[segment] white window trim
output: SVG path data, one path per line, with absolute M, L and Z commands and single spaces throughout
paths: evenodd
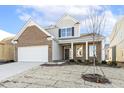
M 66 27 L 62 27 L 59 29 L 64 29 L 71 28 L 74 26 L 70 26 Z M 61 38 L 71 38 L 75 36 L 65 36 L 63 37 L 58 37 Z M 75 31 L 74 32 L 75 34 Z
M 97 45 L 89 45 L 89 57 L 94 57 L 94 55 L 91 55 L 90 54 L 91 50 L 90 52 L 90 46 L 95 46 L 96 49 L 96 46 Z M 96 50 L 95 51 L 95 55 L 96 57 Z M 92 49 L 92 54 L 93 54 L 93 50 Z

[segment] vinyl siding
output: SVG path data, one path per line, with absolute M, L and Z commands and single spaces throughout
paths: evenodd
M 62 60 L 62 46 L 60 46 L 54 39 L 52 42 L 52 49 L 53 47 L 52 52 L 52 57 L 53 61 L 58 60 Z
M 74 27 L 74 37 L 79 37 L 80 35 L 80 26 L 79 22 L 78 24 L 73 21 L 70 17 L 66 16 L 67 17 L 64 17 L 61 21 L 56 24 L 57 27 L 46 29 L 47 31 L 58 39 L 59 37 L 59 29 L 63 28 L 67 28 Z
M 124 18 L 123 18 L 117 22 L 113 29 L 112 33 L 110 37 L 110 48 L 113 49 L 111 48 L 116 47 L 116 56 L 115 54 L 116 58 L 116 61 L 120 62 L 124 62 L 124 58 L 123 54 L 124 50 Z M 110 57 L 112 57 L 111 55 L 113 55 L 113 53 L 110 53 L 110 56 L 109 60 L 114 59 Z

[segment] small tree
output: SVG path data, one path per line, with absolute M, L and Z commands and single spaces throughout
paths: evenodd
M 96 68 L 98 71 L 98 67 L 96 65 L 96 57 L 97 59 L 96 55 L 95 50 L 96 52 L 95 47 L 95 43 L 97 39 L 99 41 L 102 35 L 104 30 L 105 30 L 106 22 L 107 21 L 106 18 L 104 9 L 99 9 L 99 10 L 92 7 L 92 8 L 87 11 L 87 15 L 85 19 L 86 19 L 85 22 L 85 27 L 87 28 L 87 32 L 90 33 L 92 33 L 91 36 L 93 44 L 93 69 L 94 67 L 93 71 L 93 75 L 92 73 L 90 74 L 82 74 L 82 78 L 87 81 L 101 83 L 110 83 L 110 81 L 106 78 L 104 73 L 102 69 L 99 67 L 101 69 L 99 69 L 102 73 L 102 75 L 101 75 L 97 73 L 96 72 Z M 88 70 L 87 68 L 86 71 Z
M 87 29 L 88 34 L 89 33 L 92 33 L 92 37 L 91 35 L 93 42 L 93 60 L 94 72 L 95 75 L 96 71 L 96 67 L 95 69 L 96 65 L 96 57 L 97 59 L 95 52 L 96 51 L 95 48 L 95 42 L 96 38 L 98 41 L 99 39 L 102 35 L 105 28 L 106 23 L 106 19 L 104 9 L 105 8 L 101 9 L 96 9 L 92 7 L 91 9 L 87 10 L 87 14 L 85 18 L 86 20 L 85 21 L 85 25 Z

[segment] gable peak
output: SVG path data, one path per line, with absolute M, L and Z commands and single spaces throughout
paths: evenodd
M 69 14 L 67 13 L 66 13 L 56 22 L 58 23 L 63 20 L 63 19 L 67 17 L 74 21 L 76 23 L 80 23 L 80 22 Z

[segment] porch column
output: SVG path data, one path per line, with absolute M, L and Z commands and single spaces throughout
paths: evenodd
M 73 59 L 73 42 L 71 42 L 71 54 L 70 59 Z
M 86 60 L 88 60 L 88 41 L 86 41 Z

